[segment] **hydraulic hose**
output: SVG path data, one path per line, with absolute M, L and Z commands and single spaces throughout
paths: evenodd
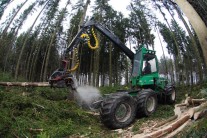
M 72 72 L 76 70 L 78 68 L 79 64 L 78 53 L 78 49 L 76 48 L 74 48 L 76 60 L 76 64 L 73 68 L 68 70 L 68 72 Z
M 90 49 L 95 50 L 99 48 L 99 42 L 93 28 L 92 29 L 92 34 L 95 40 L 95 46 L 92 46 L 90 42 L 90 38 L 88 34 L 85 34 L 85 33 L 81 35 L 81 38 L 87 38 L 88 41 L 87 42 Z
M 90 38 L 88 34 L 84 33 L 81 35 L 81 38 L 87 38 L 87 42 L 88 46 L 91 50 L 95 50 L 99 48 L 99 42 L 93 28 L 92 28 L 91 32 L 92 30 L 92 34 L 94 38 L 95 42 L 95 46 L 92 46 L 90 42 Z M 74 48 L 76 60 L 76 64 L 73 68 L 68 70 L 68 72 L 72 72 L 76 70 L 77 69 L 79 65 L 78 52 L 77 48 Z

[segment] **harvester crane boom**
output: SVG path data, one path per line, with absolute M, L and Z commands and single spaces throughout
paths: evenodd
M 101 98 L 94 98 L 92 104 L 91 102 L 90 108 L 99 109 L 100 111 L 100 117 L 103 124 L 109 128 L 113 129 L 122 128 L 129 126 L 135 120 L 136 116 L 150 116 L 156 111 L 158 100 L 163 103 L 173 104 L 176 99 L 176 92 L 173 84 L 168 83 L 168 80 L 164 78 L 159 76 L 158 60 L 156 55 L 156 51 L 147 49 L 143 45 L 137 50 L 135 54 L 115 35 L 110 30 L 103 26 L 99 23 L 95 22 L 92 18 L 84 24 L 77 34 L 71 42 L 65 52 L 67 54 L 72 51 L 74 51 L 76 58 L 76 65 L 71 69 L 67 71 L 67 60 L 63 60 L 63 69 L 62 67 L 58 69 L 50 76 L 49 81 L 52 87 L 68 87 L 71 91 L 71 97 L 74 97 L 74 93 L 76 92 L 77 86 L 76 80 L 71 73 L 77 69 L 79 64 L 78 56 L 76 55 L 78 50 L 77 49 L 78 45 L 82 40 L 87 41 L 88 45 L 90 49 L 94 50 L 98 48 L 98 41 L 93 29 L 96 29 L 113 42 L 123 52 L 130 58 L 132 62 L 132 66 L 131 85 L 131 89 L 127 90 L 119 91 L 116 93 L 112 93 L 108 95 Z M 91 30 L 95 42 L 95 46 L 92 46 L 90 42 L 90 37 L 88 34 L 89 30 Z M 147 73 L 145 70 L 148 65 L 149 70 Z
M 81 29 L 74 38 L 68 47 L 65 52 L 68 53 L 79 44 L 82 38 L 79 37 L 88 29 L 88 28 L 93 27 L 100 32 L 109 39 L 117 46 L 132 60 L 133 60 L 134 56 L 134 54 L 126 45 L 121 42 L 121 40 L 108 29 L 100 24 L 101 23 L 96 23 L 93 19 L 93 18 L 87 22 L 83 25 Z

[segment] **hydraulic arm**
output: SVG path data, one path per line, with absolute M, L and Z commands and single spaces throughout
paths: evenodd
M 94 28 L 100 32 L 109 39 L 117 46 L 132 60 L 133 60 L 134 56 L 134 54 L 128 47 L 123 44 L 117 36 L 113 34 L 110 30 L 98 23 L 96 23 L 92 18 L 82 26 L 81 27 L 80 31 L 77 34 L 73 39 L 69 45 L 65 52 L 65 55 L 74 50 L 76 58 L 78 59 L 78 54 L 77 47 L 79 43 L 84 39 L 82 38 L 89 38 L 88 34 L 87 36 L 87 31 L 90 29 L 92 29 L 92 33 L 94 37 L 96 42 L 96 46 L 94 46 L 94 47 L 90 45 L 90 40 L 88 40 L 88 44 L 90 48 L 90 49 L 94 49 L 98 48 L 98 41 L 95 35 L 93 28 Z M 53 86 L 59 87 L 72 86 L 74 89 L 78 86 L 73 84 L 75 84 L 75 81 L 73 77 L 70 72 L 74 71 L 78 68 L 79 64 L 79 62 L 77 59 L 76 64 L 72 69 L 67 70 L 67 66 L 68 62 L 67 60 L 62 60 L 63 63 L 61 68 L 58 69 L 50 76 L 49 81 L 52 87 Z
M 134 56 L 134 54 L 126 45 L 121 42 L 119 38 L 115 35 L 108 29 L 100 24 L 95 22 L 92 17 L 92 19 L 87 22 L 83 25 L 81 29 L 74 38 L 68 47 L 65 52 L 68 53 L 71 51 L 72 51 L 72 49 L 77 47 L 77 46 L 80 42 L 82 38 L 81 37 L 82 34 L 87 31 L 87 29 L 91 28 L 92 27 L 99 31 L 100 32 L 109 39 L 117 46 L 132 60 L 133 60 Z

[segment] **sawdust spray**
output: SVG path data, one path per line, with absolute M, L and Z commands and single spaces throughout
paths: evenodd
M 101 98 L 101 96 L 100 91 L 96 88 L 92 86 L 80 86 L 77 88 L 77 92 L 75 96 L 79 106 L 83 107 L 84 108 L 91 109 L 91 107 L 92 103 L 96 101 Z

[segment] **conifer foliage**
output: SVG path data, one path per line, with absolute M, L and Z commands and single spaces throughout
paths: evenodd
M 74 51 L 69 55 L 64 55 L 65 50 L 80 29 L 82 24 L 93 16 L 97 22 L 101 23 L 118 36 L 120 40 L 133 50 L 139 49 L 140 45 L 144 45 L 148 48 L 160 51 L 160 44 L 164 50 L 163 43 L 165 43 L 169 56 L 165 55 L 169 58 L 161 58 L 160 62 L 160 66 L 167 66 L 160 69 L 160 73 L 166 75 L 179 84 L 191 84 L 203 81 L 206 71 L 206 67 L 204 57 L 202 50 L 202 46 L 199 42 L 196 34 L 188 23 L 179 7 L 173 1 L 169 0 L 155 1 L 157 0 L 131 0 L 126 7 L 129 12 L 128 16 L 119 11 L 114 10 L 112 5 L 109 4 L 109 0 L 79 0 L 75 1 L 65 0 L 36 0 L 38 1 L 29 0 L 21 1 L 7 14 L 4 12 L 17 1 L 9 0 L 4 0 L 0 2 L 0 17 L 1 21 L 0 32 L 0 69 L 4 72 L 11 72 L 17 81 L 19 77 L 23 77 L 29 81 L 47 81 L 48 77 L 55 69 L 59 67 L 62 59 L 67 56 L 70 63 L 69 68 L 73 67 L 75 63 Z M 100 45 L 97 50 L 93 51 L 89 49 L 86 43 L 80 43 L 78 47 L 78 56 L 80 64 L 78 68 L 74 74 L 80 84 L 88 84 L 96 86 L 115 85 L 125 84 L 129 82 L 131 66 L 131 62 L 123 52 L 107 38 L 96 30 L 95 31 Z M 202 0 L 196 1 L 189 1 L 206 23 L 206 2 Z M 94 39 L 89 29 L 89 34 L 91 38 L 91 43 L 95 44 Z M 160 42 L 155 42 L 161 33 Z M 93 14 L 86 14 L 91 11 Z

